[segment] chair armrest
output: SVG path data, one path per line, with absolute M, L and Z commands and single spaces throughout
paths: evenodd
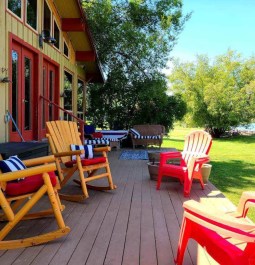
M 204 156 L 194 157 L 195 159 L 195 166 L 198 165 L 200 166 L 198 167 L 202 167 L 202 165 L 209 162 L 210 160 L 208 155 L 202 155 Z
M 204 205 L 195 201 L 191 200 L 183 203 L 184 211 L 184 218 L 187 218 L 196 223 L 202 226 L 222 235 L 231 237 L 248 242 L 254 242 L 255 238 L 255 224 L 252 224 L 245 220 L 245 219 L 233 217 L 225 213 L 220 211 L 212 210 Z
M 43 164 L 53 162 L 55 162 L 55 158 L 52 154 L 51 156 L 46 156 L 35 158 L 30 159 L 26 160 L 22 160 L 22 161 L 27 167 Z
M 97 147 L 92 150 L 95 152 L 107 152 L 111 151 L 111 148 L 109 146 L 106 146 L 102 147 Z
M 239 217 L 246 217 L 248 211 L 250 207 L 255 207 L 255 192 L 253 191 L 246 191 L 244 192 L 243 192 L 238 204 L 236 212 L 230 213 L 232 216 Z
M 167 160 L 171 159 L 182 158 L 182 156 L 181 152 L 164 152 L 160 153 L 160 163 L 164 164 L 168 161 Z
M 76 155 L 80 155 L 84 153 L 84 150 L 77 150 L 73 151 L 61 152 L 53 154 L 55 157 L 60 157 L 69 156 Z
M 4 173 L 0 174 L 0 182 L 5 182 L 15 180 L 20 178 L 24 178 L 29 177 L 38 174 L 40 174 L 54 171 L 57 169 L 55 163 L 49 163 L 51 164 L 46 164 L 29 168 L 12 172 Z

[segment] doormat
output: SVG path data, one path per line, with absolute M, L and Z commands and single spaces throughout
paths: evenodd
M 148 155 L 147 151 L 143 150 L 123 150 L 119 158 L 121 160 L 148 160 Z

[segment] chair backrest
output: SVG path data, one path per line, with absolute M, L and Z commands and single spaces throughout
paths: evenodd
M 50 146 L 53 153 L 54 154 L 62 152 L 67 152 L 71 151 L 71 144 L 79 145 L 83 145 L 80 138 L 80 134 L 78 130 L 78 127 L 76 122 L 68 121 L 56 120 L 58 121 L 52 121 L 46 122 L 47 133 L 47 137 L 49 141 Z M 71 156 L 67 156 L 65 157 L 61 157 L 61 162 L 65 163 L 71 160 Z
M 165 127 L 163 125 L 155 124 L 143 124 L 139 125 L 134 125 L 133 128 L 139 132 L 142 135 L 146 136 L 146 135 L 150 136 L 155 135 L 164 135 L 165 133 Z
M 182 154 L 182 157 L 187 165 L 191 157 L 196 156 L 194 157 L 198 157 L 202 155 L 208 155 L 209 152 L 212 144 L 212 138 L 210 134 L 204 131 L 200 130 L 193 132 L 186 136 L 185 140 L 184 147 Z
M 216 210 L 212 210 L 198 202 L 191 200 L 184 202 L 183 206 L 185 210 L 184 213 L 184 217 L 185 217 L 202 226 L 218 233 L 224 236 L 229 237 L 233 237 L 233 238 L 247 242 L 255 242 L 255 224 L 251 222 L 246 221 L 241 218 L 236 218 L 222 212 Z

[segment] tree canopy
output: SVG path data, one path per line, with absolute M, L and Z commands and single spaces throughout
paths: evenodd
M 182 13 L 182 0 L 125 0 L 94 0 L 92 1 L 82 1 L 95 42 L 99 57 L 101 63 L 106 75 L 106 82 L 103 86 L 99 85 L 90 84 L 88 90 L 89 100 L 88 104 L 87 117 L 100 126 L 104 126 L 106 122 L 112 127 L 129 127 L 136 123 L 161 123 L 170 128 L 174 120 L 182 117 L 185 112 L 185 105 L 179 96 L 170 96 L 166 94 L 167 90 L 167 81 L 162 71 L 170 57 L 170 53 L 177 40 L 177 38 L 189 16 Z
M 210 61 L 208 56 L 202 55 L 197 56 L 196 62 L 187 63 L 175 62 L 173 71 L 169 78 L 172 85 L 171 88 L 173 91 L 181 94 L 188 107 L 188 112 L 186 118 L 187 123 L 197 126 L 202 126 L 209 130 L 212 135 L 216 137 L 220 136 L 232 126 L 248 123 L 254 118 L 255 108 L 255 58 L 243 59 L 241 55 L 234 51 L 228 50 L 226 54 L 216 57 L 214 61 Z

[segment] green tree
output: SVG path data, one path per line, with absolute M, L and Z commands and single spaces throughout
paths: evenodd
M 170 52 L 176 42 L 177 38 L 189 16 L 182 14 L 182 0 L 157 0 L 153 1 L 139 0 L 112 0 L 95 0 L 93 1 L 83 1 L 83 5 L 87 15 L 89 24 L 92 31 L 99 57 L 106 75 L 106 83 L 103 85 L 89 85 L 88 89 L 89 93 L 89 97 L 87 117 L 99 126 L 109 124 L 111 128 L 116 127 L 129 127 L 136 123 L 157 123 L 162 122 L 166 127 L 171 128 L 173 121 L 181 116 L 185 110 L 185 106 L 179 97 L 171 96 L 167 96 L 167 83 L 162 71 L 170 57 Z M 165 112 L 165 119 L 163 119 L 161 111 Z M 173 104 L 175 108 L 171 107 Z
M 172 85 L 171 88 L 174 92 L 180 93 L 187 104 L 188 110 L 186 121 L 195 126 L 203 126 L 215 137 L 219 137 L 233 126 L 248 123 L 254 118 L 255 104 L 255 58 L 243 59 L 240 54 L 234 51 L 228 50 L 226 54 L 217 57 L 211 62 L 208 57 L 202 55 L 198 56 L 196 62 L 186 63 L 175 62 L 173 71 L 169 78 Z

